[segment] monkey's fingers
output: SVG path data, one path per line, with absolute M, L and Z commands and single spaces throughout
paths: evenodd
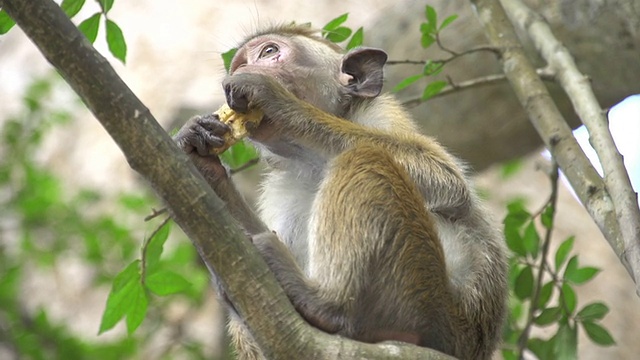
M 216 155 L 222 153 L 234 144 L 249 135 L 251 131 L 258 126 L 264 115 L 262 111 L 257 109 L 251 109 L 246 114 L 234 112 L 227 104 L 223 104 L 214 114 L 222 122 L 228 125 L 231 129 L 231 131 L 224 135 L 225 144 L 221 147 L 211 149 L 211 153 Z

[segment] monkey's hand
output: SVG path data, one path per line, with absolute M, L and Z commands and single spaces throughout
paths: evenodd
M 251 137 L 259 141 L 270 138 L 273 134 L 273 127 L 277 126 L 280 132 L 286 133 L 288 129 L 286 124 L 289 119 L 298 117 L 292 115 L 289 110 L 296 108 L 291 105 L 301 101 L 272 77 L 267 75 L 255 73 L 238 73 L 225 77 L 223 84 L 227 102 L 230 108 L 237 112 L 244 113 L 249 113 L 260 109 L 264 114 L 264 118 L 256 132 L 252 132 Z
M 246 113 L 255 108 L 265 110 L 271 101 L 275 101 L 278 96 L 277 92 L 287 92 L 276 80 L 269 76 L 255 73 L 239 73 L 225 77 L 222 83 L 228 106 L 235 111 L 242 113 Z
M 228 137 L 232 130 L 230 126 L 221 121 L 218 114 L 209 114 L 201 116 L 196 116 L 187 121 L 187 122 L 173 138 L 186 154 L 195 153 L 201 156 L 206 156 L 217 153 L 212 149 L 219 149 L 225 146 L 226 141 L 225 138 Z
M 214 150 L 223 148 L 226 144 L 226 139 L 232 131 L 230 126 L 220 121 L 219 115 L 211 114 L 201 116 L 196 116 L 190 119 L 179 131 L 174 137 L 174 140 L 185 153 L 189 154 L 199 171 L 212 179 L 219 179 L 227 176 L 227 171 L 221 163 Z

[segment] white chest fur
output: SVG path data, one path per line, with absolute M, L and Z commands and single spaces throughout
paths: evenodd
M 318 187 L 318 181 L 313 179 L 305 178 L 292 179 L 293 174 L 285 171 L 273 171 L 266 176 L 259 204 L 261 216 L 269 228 L 276 232 L 279 237 L 290 249 L 299 265 L 302 269 L 306 270 L 308 262 L 308 226 L 312 206 Z

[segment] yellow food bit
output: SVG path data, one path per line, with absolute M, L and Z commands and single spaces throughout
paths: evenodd
M 258 126 L 264 115 L 261 110 L 253 109 L 244 114 L 235 112 L 226 104 L 224 104 L 213 114 L 219 117 L 220 121 L 228 125 L 232 130 L 224 136 L 225 143 L 222 147 L 210 149 L 212 154 L 219 154 L 223 152 L 240 140 L 248 136 L 250 131 L 254 129 Z M 247 127 L 248 124 L 249 130 Z

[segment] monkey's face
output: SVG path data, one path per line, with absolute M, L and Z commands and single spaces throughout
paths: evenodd
M 274 34 L 268 34 L 251 39 L 239 49 L 231 63 L 230 74 L 245 73 L 258 73 L 270 76 L 301 100 L 308 102 L 325 111 L 335 114 L 340 113 L 344 86 L 347 85 L 350 77 L 339 70 L 343 55 L 323 42 L 301 36 L 286 36 Z

